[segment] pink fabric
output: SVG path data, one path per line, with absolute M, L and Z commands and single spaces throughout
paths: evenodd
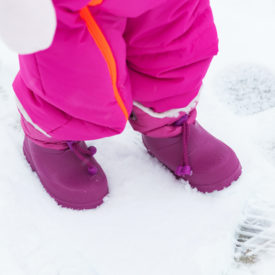
M 24 132 L 26 136 L 32 140 L 35 143 L 40 146 L 52 149 L 59 150 L 63 150 L 68 149 L 68 145 L 63 141 L 57 140 L 53 138 L 50 138 L 45 135 L 34 128 L 31 124 L 26 121 L 22 115 L 21 116 L 21 125 Z
M 156 118 L 151 116 L 143 111 L 134 105 L 132 114 L 130 118 L 130 122 L 134 130 L 138 131 L 145 135 L 152 137 L 164 138 L 169 137 L 173 137 L 178 135 L 182 132 L 182 128 L 173 126 L 173 122 L 174 123 L 181 117 L 187 113 L 181 112 L 175 117 Z M 189 118 L 187 122 L 188 124 L 192 124 L 196 119 L 197 113 L 195 108 L 189 114 Z
M 175 108 L 186 107 L 197 94 L 213 56 L 217 53 L 218 40 L 211 10 L 209 4 L 209 0 L 135 0 L 131 1 L 121 0 L 104 0 L 101 5 L 90 8 L 92 14 L 105 36 L 113 52 L 117 64 L 118 76 L 117 86 L 121 97 L 129 113 L 131 113 L 133 100 L 137 101 L 157 112 L 162 112 Z M 86 25 L 79 15 L 79 10 L 90 0 L 53 0 L 58 20 L 58 24 L 54 40 L 49 49 L 29 55 L 20 56 L 20 70 L 14 82 L 14 90 L 20 102 L 32 120 L 36 124 L 56 140 L 89 140 L 110 136 L 122 132 L 126 124 L 126 120 L 115 98 L 110 76 L 106 63 L 101 53 L 87 29 Z

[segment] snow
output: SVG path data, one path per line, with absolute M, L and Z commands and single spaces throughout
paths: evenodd
M 0 45 L 0 226 L 0 274 L 7 275 L 77 275 L 177 275 L 181 274 L 202 275 L 274 275 L 275 262 L 274 257 L 268 250 L 260 253 L 259 260 L 251 264 L 235 261 L 235 246 L 238 230 L 250 214 L 246 210 L 256 199 L 260 210 L 264 216 L 267 210 L 266 205 L 274 205 L 275 189 L 275 131 L 274 84 L 275 62 L 273 58 L 275 39 L 271 36 L 275 29 L 274 13 L 275 3 L 271 0 L 256 1 L 252 0 L 213 0 L 212 4 L 220 37 L 220 55 L 215 58 L 205 81 L 198 110 L 198 119 L 205 128 L 234 148 L 243 165 L 243 176 L 227 190 L 210 194 L 202 194 L 191 188 L 186 182 L 177 180 L 161 165 L 145 151 L 139 135 L 128 126 L 122 135 L 88 143 L 98 146 L 97 159 L 103 166 L 109 180 L 110 192 L 103 205 L 95 210 L 83 211 L 79 212 L 58 207 L 41 186 L 36 174 L 32 172 L 24 158 L 21 148 L 23 137 L 11 87 L 11 83 L 17 71 L 17 57 L 4 46 Z M 236 96 L 237 87 L 241 88 L 241 102 Z M 270 221 L 275 218 L 271 213 Z M 260 195 L 263 201 L 257 200 Z M 228 78 L 224 77 L 228 72 Z

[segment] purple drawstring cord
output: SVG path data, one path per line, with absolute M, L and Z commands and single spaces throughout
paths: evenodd
M 193 175 L 192 174 L 192 169 L 189 163 L 188 152 L 188 147 L 189 127 L 189 123 L 188 125 L 189 115 L 187 114 L 183 116 L 173 124 L 176 126 L 182 126 L 182 135 L 183 155 L 183 164 L 177 167 L 175 174 L 180 177 L 189 176 Z
M 84 164 L 88 166 L 88 172 L 92 175 L 93 175 L 97 174 L 98 170 L 96 166 L 92 165 L 91 162 L 90 158 L 97 152 L 96 147 L 92 146 L 88 147 L 89 148 L 84 148 L 81 146 L 79 146 L 79 142 L 73 141 L 68 141 L 67 144 L 69 148 Z

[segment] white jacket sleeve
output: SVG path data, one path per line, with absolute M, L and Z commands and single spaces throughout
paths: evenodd
M 20 54 L 27 54 L 48 48 L 51 44 L 55 33 L 56 25 L 56 17 L 54 8 L 51 0 L 0 0 L 0 37 L 10 49 Z

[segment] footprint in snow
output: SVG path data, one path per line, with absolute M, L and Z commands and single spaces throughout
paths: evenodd
M 241 64 L 224 71 L 219 78 L 217 88 L 217 94 L 221 100 L 231 107 L 236 114 L 243 115 L 251 115 L 275 107 L 275 74 L 267 68 L 263 66 L 255 64 Z
M 248 264 L 253 264 L 261 260 L 266 256 L 275 256 L 275 204 L 272 199 L 264 198 L 257 196 L 248 202 L 246 207 L 243 213 L 242 219 L 236 231 L 235 238 L 235 260 L 237 263 Z

